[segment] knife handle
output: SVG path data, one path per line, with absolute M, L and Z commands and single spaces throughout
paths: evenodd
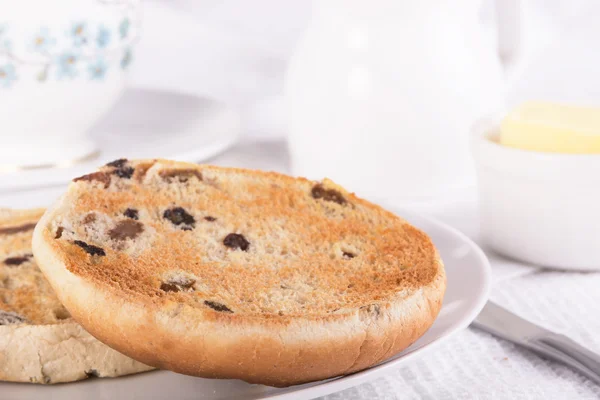
M 547 344 L 566 354 L 568 354 L 576 360 L 590 369 L 600 374 L 600 356 L 590 350 L 585 348 L 566 336 L 558 334 L 550 335 L 542 340 L 542 342 Z
M 549 333 L 528 341 L 529 347 L 541 354 L 566 364 L 570 366 L 589 378 L 600 384 L 600 355 L 597 354 L 585 348 L 574 341 L 563 335 L 553 333 Z

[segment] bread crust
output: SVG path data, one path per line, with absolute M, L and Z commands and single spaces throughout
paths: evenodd
M 47 283 L 38 281 L 34 275 L 31 280 L 33 286 L 24 288 L 32 290 L 15 291 L 16 304 L 24 309 L 4 310 L 13 312 L 17 311 L 19 315 L 26 317 L 27 322 L 18 324 L 0 325 L 0 380 L 6 381 L 40 383 L 44 384 L 70 382 L 92 377 L 115 377 L 153 369 L 119 353 L 98 341 L 67 315 L 57 321 L 52 313 L 55 308 L 60 306 L 52 293 L 46 293 Z M 33 229 L 28 227 L 36 223 L 45 210 L 20 210 L 0 209 L 0 231 L 4 230 L 0 238 L 4 240 L 0 246 L 0 268 L 23 268 L 23 266 L 5 265 L 3 254 L 15 251 L 19 254 L 29 253 L 31 248 L 31 236 Z M 27 270 L 18 271 L 12 277 L 24 279 L 23 283 L 30 283 L 25 279 L 35 272 L 35 266 L 31 265 Z M 41 310 L 32 310 L 31 304 L 42 304 Z M 36 297 L 42 296 L 41 300 L 36 302 Z M 4 309 L 0 300 L 0 310 Z
M 200 309 L 185 303 L 167 299 L 158 303 L 140 296 L 127 296 L 98 282 L 70 271 L 65 262 L 63 249 L 55 243 L 52 222 L 66 213 L 71 201 L 68 193 L 44 215 L 34 232 L 33 248 L 36 259 L 61 300 L 75 319 L 97 338 L 118 351 L 146 364 L 181 373 L 209 378 L 231 378 L 280 387 L 329 378 L 362 370 L 393 356 L 417 340 L 433 323 L 441 308 L 446 282 L 442 261 L 428 238 L 421 233 L 425 246 L 433 255 L 432 275 L 424 282 L 399 290 L 394 296 L 337 313 L 329 313 L 286 316 L 228 313 Z M 354 203 L 376 207 L 365 201 L 344 192 Z M 187 168 L 195 168 L 190 164 L 164 162 Z M 267 178 L 271 174 L 280 179 L 280 174 L 263 173 Z M 258 173 L 253 171 L 237 170 L 246 173 Z M 392 218 L 398 218 L 386 212 Z

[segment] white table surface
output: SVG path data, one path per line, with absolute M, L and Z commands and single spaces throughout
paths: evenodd
M 530 352 L 474 329 L 469 328 L 414 363 L 377 380 L 328 396 L 323 399 L 485 399 L 489 398 L 562 399 L 600 399 L 600 387 L 564 366 L 544 360 Z M 504 258 L 486 251 L 492 263 L 494 287 L 492 294 L 494 300 L 551 329 L 567 334 L 594 350 L 600 351 L 600 311 L 600 273 L 566 273 L 543 270 Z M 288 156 L 285 141 L 250 142 L 246 140 L 209 162 L 220 165 L 254 168 L 288 172 Z M 430 214 L 462 231 L 478 243 L 477 212 L 476 195 L 466 192 L 463 198 L 441 210 L 434 210 Z M 36 191 L 0 194 L 0 207 L 47 207 L 63 190 L 62 186 Z

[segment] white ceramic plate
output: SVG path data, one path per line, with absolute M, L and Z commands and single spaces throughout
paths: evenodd
M 487 299 L 490 290 L 491 274 L 490 266 L 483 252 L 463 234 L 435 220 L 403 211 L 397 211 L 401 216 L 430 235 L 444 260 L 447 273 L 447 289 L 442 310 L 437 320 L 427 333 L 410 347 L 397 356 L 370 369 L 347 376 L 282 389 L 250 384 L 235 380 L 216 380 L 195 378 L 164 371 L 156 371 L 127 377 L 111 379 L 95 379 L 74 383 L 46 387 L 37 385 L 0 383 L 0 397 L 14 400 L 43 398 L 67 400 L 85 398 L 89 400 L 111 400 L 137 398 L 146 399 L 248 400 L 269 399 L 309 399 L 345 389 L 385 374 L 403 364 L 409 363 L 426 351 L 468 326 L 481 310 Z
M 97 143 L 98 155 L 88 161 L 64 165 L 60 167 L 19 170 L 0 170 L 0 192 L 20 190 L 65 184 L 73 178 L 88 173 L 101 165 L 119 158 L 167 158 L 193 162 L 201 162 L 218 154 L 234 144 L 241 130 L 240 116 L 238 112 L 214 100 L 185 94 L 137 89 L 128 89 L 107 116 L 90 133 L 93 140 Z

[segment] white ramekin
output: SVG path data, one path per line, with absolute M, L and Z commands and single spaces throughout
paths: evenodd
M 498 119 L 490 118 L 478 122 L 472 133 L 472 148 L 477 168 L 480 198 L 481 232 L 486 243 L 497 252 L 526 262 L 546 267 L 577 270 L 591 270 L 600 269 L 600 155 L 557 154 L 525 151 L 500 145 L 496 142 L 499 131 Z

